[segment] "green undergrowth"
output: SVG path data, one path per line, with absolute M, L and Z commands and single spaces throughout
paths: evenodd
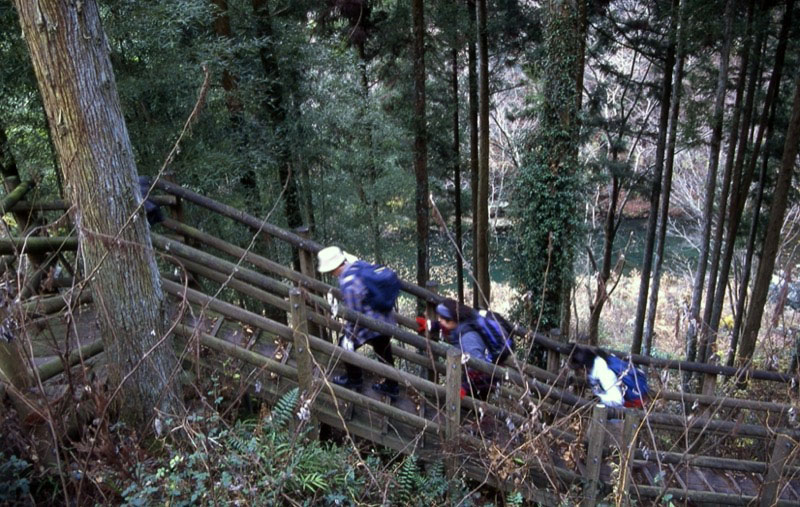
M 413 456 L 389 456 L 384 453 L 356 447 L 352 441 L 337 445 L 312 438 L 303 401 L 295 388 L 284 395 L 270 411 L 264 410 L 257 416 L 227 424 L 217 415 L 193 417 L 184 422 L 166 421 L 161 434 L 186 433 L 185 438 L 163 438 L 160 456 L 139 464 L 121 493 L 123 505 L 137 506 L 154 505 L 411 505 L 471 505 L 469 490 L 461 480 L 447 480 L 441 462 L 424 466 Z
M 48 445 L 46 437 L 21 430 L 11 410 L 0 418 L 5 437 L 0 446 L 0 505 L 66 505 L 83 506 L 106 505 L 146 506 L 227 505 L 402 505 L 425 506 L 518 505 L 523 501 L 519 493 L 502 494 L 467 480 L 460 474 L 448 478 L 442 461 L 424 462 L 416 456 L 396 452 L 330 429 L 322 439 L 317 437 L 309 412 L 310 402 L 292 388 L 271 407 L 251 401 L 244 403 L 240 396 L 227 396 L 220 380 L 212 374 L 201 398 L 194 398 L 193 406 L 183 417 L 154 419 L 153 434 L 142 439 L 138 432 L 100 413 L 75 436 L 59 435 L 58 453 L 49 460 L 42 459 Z

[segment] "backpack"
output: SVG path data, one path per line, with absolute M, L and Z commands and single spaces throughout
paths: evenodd
M 384 313 L 391 311 L 394 307 L 395 303 L 400 291 L 400 281 L 395 272 L 384 266 L 373 265 L 364 261 L 359 260 L 353 263 L 355 275 L 359 277 L 366 287 L 368 292 L 365 302 L 368 306 L 377 311 Z
M 633 402 L 648 396 L 649 392 L 646 375 L 641 369 L 636 367 L 630 362 L 609 354 L 605 359 L 609 367 L 617 376 L 622 382 L 624 386 L 623 390 L 624 400 Z
M 487 358 L 493 363 L 497 364 L 506 359 L 513 350 L 514 346 L 514 340 L 511 331 L 511 326 L 503 317 L 485 310 L 477 312 L 474 320 L 473 327 L 482 337 L 487 347 L 488 353 Z
M 149 198 L 147 198 L 144 203 L 144 207 L 147 220 L 151 226 L 164 221 L 164 217 L 159 205 L 154 202 Z M 146 196 L 150 190 L 152 182 L 150 178 L 146 176 L 140 176 L 138 181 L 142 197 Z

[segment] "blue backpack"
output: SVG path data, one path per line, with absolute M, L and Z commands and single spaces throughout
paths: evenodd
M 400 291 L 400 281 L 395 272 L 384 266 L 373 265 L 365 261 L 359 260 L 353 264 L 355 269 L 355 273 L 362 281 L 366 287 L 368 292 L 365 303 L 373 309 L 380 312 L 385 313 L 391 311 L 394 307 L 395 303 Z
M 497 364 L 506 359 L 513 350 L 514 346 L 514 340 L 510 330 L 510 326 L 504 318 L 493 313 L 482 310 L 476 314 L 473 327 L 477 330 L 484 340 L 487 347 L 489 361 Z
M 164 221 L 164 216 L 159 206 L 149 198 L 145 200 L 144 205 L 147 221 L 151 226 Z M 140 191 L 143 197 L 147 195 L 152 183 L 151 179 L 146 176 L 140 176 L 138 180 Z
M 640 369 L 634 366 L 631 362 L 621 359 L 609 354 L 605 359 L 609 367 L 621 380 L 624 387 L 624 400 L 633 402 L 649 395 L 649 390 L 645 373 Z

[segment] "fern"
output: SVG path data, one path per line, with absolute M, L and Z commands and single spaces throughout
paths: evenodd
M 327 490 L 328 485 L 323 476 L 318 472 L 311 472 L 306 474 L 302 474 L 299 479 L 299 486 L 302 490 L 306 490 L 312 493 L 322 490 Z
M 243 431 L 243 427 L 239 426 L 236 431 L 231 432 L 224 435 L 226 438 L 227 444 L 240 454 L 247 454 L 251 452 L 252 438 L 247 432 Z
M 415 493 L 415 487 L 418 481 L 419 475 L 418 469 L 416 463 L 417 459 L 415 455 L 409 455 L 401 465 L 397 475 L 397 489 L 395 493 L 395 501 L 400 504 L 404 505 L 409 504 Z
M 299 389 L 295 387 L 283 395 L 277 402 L 273 409 L 272 416 L 273 425 L 277 428 L 285 428 L 288 423 L 292 418 L 299 398 Z
M 0 452 L 0 501 L 7 502 L 12 504 L 18 501 L 23 502 L 26 497 L 29 493 L 29 482 L 25 475 L 30 465 L 26 461 L 19 458 L 13 454 L 6 459 L 4 453 Z
M 444 464 L 441 460 L 430 464 L 427 471 L 427 474 L 430 479 L 434 480 L 441 477 L 444 477 L 445 473 Z
M 523 505 L 524 499 L 523 495 L 519 491 L 515 491 L 505 497 L 505 505 L 510 506 L 519 506 Z
M 420 483 L 417 492 L 424 497 L 419 499 L 419 503 L 423 504 L 433 504 L 439 499 L 446 496 L 449 487 L 449 483 L 446 476 L 443 462 L 440 461 L 429 464 L 424 475 L 420 477 Z

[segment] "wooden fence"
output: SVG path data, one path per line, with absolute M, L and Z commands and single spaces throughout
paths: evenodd
M 252 233 L 287 244 L 300 259 L 300 272 L 175 220 L 163 222 L 170 235 L 152 234 L 153 245 L 166 259 L 198 279 L 210 281 L 263 304 L 278 321 L 225 302 L 165 277 L 162 284 L 180 308 L 206 311 L 218 318 L 216 328 L 205 329 L 203 316 L 184 317 L 175 330 L 187 347 L 205 347 L 255 368 L 247 389 L 273 399 L 295 385 L 311 403 L 314 424 L 326 424 L 401 452 L 413 452 L 428 460 L 444 459 L 448 469 L 505 490 L 521 490 L 529 500 L 556 506 L 565 495 L 580 496 L 584 505 L 593 505 L 609 494 L 619 503 L 653 501 L 667 496 L 700 504 L 798 505 L 800 495 L 796 466 L 798 433 L 794 405 L 713 395 L 723 380 L 744 378 L 790 392 L 796 379 L 786 374 L 635 356 L 631 360 L 647 369 L 655 392 L 648 410 L 610 409 L 578 395 L 569 388 L 563 358 L 569 346 L 517 325 L 518 341 L 545 349 L 549 359 L 546 370 L 515 359 L 502 367 L 469 358 L 430 335 L 419 336 L 413 316 L 399 316 L 397 328 L 339 306 L 334 316 L 326 295 L 341 298 L 338 289 L 315 277 L 314 256 L 321 247 L 302 230 L 291 232 L 170 183 L 159 181 L 156 186 L 171 195 L 160 202 L 174 206 L 189 202 L 247 227 Z M 401 370 L 336 346 L 329 338 L 341 332 L 344 318 L 394 338 L 393 353 L 406 365 Z M 369 375 L 395 379 L 404 387 L 401 402 L 343 388 L 327 380 L 344 361 L 362 367 Z M 493 375 L 502 382 L 489 402 L 458 395 L 464 365 Z M 660 379 L 690 372 L 703 376 L 703 395 L 672 390 Z M 247 325 L 259 331 L 260 344 L 239 344 L 219 329 L 223 320 L 234 326 Z M 403 291 L 426 304 L 429 312 L 443 298 L 434 291 L 403 281 Z M 33 206 L 23 202 L 17 200 L 0 203 L 4 210 L 41 211 L 66 209 L 64 202 Z M 0 240 L 0 255 L 13 256 L 29 250 L 32 244 L 21 239 Z M 77 246 L 73 238 L 44 238 L 41 252 L 71 250 Z M 47 314 L 58 310 L 57 298 L 27 301 L 25 311 Z M 43 380 L 55 376 L 62 366 L 59 359 L 39 365 Z M 711 452 L 714 445 L 721 450 L 740 447 L 746 456 L 764 459 L 737 459 Z M 102 347 L 94 344 L 81 353 L 96 354 Z M 484 427 L 487 420 L 496 423 L 488 432 Z

